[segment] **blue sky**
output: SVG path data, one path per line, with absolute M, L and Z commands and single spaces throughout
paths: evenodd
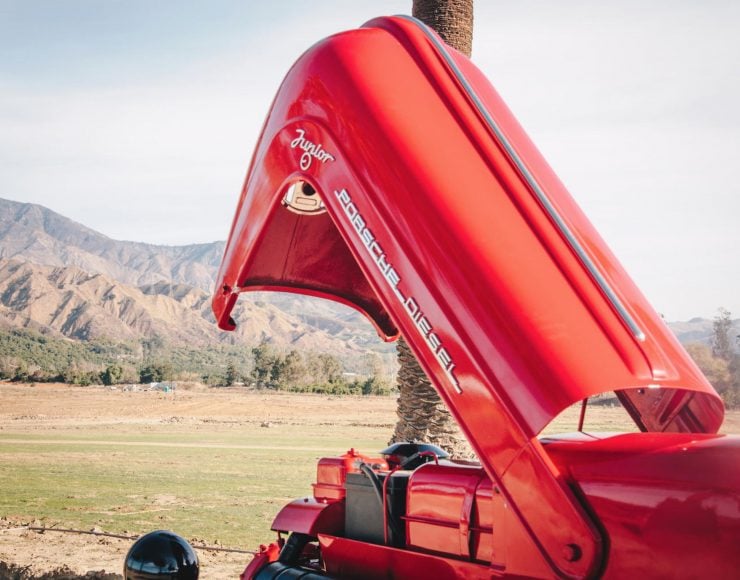
M 225 239 L 252 149 L 271 100 L 284 73 L 305 48 L 328 34 L 357 26 L 376 15 L 410 12 L 411 1 L 263 1 L 0 0 L 0 197 L 41 204 L 114 238 L 172 245 Z M 740 3 L 729 1 L 519 1 L 477 0 L 473 60 L 490 78 L 542 152 L 657 309 L 671 320 L 714 315 L 720 305 L 740 316 L 740 186 L 735 174 L 740 147 Z

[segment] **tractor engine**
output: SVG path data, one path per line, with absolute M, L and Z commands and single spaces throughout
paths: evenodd
M 343 576 L 362 576 L 358 570 L 328 570 L 321 556 L 319 533 L 354 542 L 379 546 L 418 550 L 482 564 L 490 564 L 492 552 L 492 506 L 495 495 L 491 481 L 478 463 L 451 461 L 444 450 L 432 444 L 397 443 L 380 452 L 380 457 L 364 456 L 352 448 L 342 456 L 319 459 L 312 497 L 302 498 L 287 505 L 275 518 L 272 529 L 279 534 L 278 542 L 262 550 L 246 569 L 243 578 L 326 578 L 326 572 Z M 284 533 L 290 534 L 286 541 L 281 537 Z
M 352 449 L 342 456 L 319 460 L 312 496 L 293 501 L 281 510 L 271 525 L 279 540 L 262 550 L 246 568 L 243 578 L 377 578 L 392 573 L 393 578 L 490 578 L 492 573 L 534 578 L 552 578 L 548 563 L 537 557 L 537 548 L 503 488 L 494 482 L 478 463 L 450 460 L 442 450 L 431 445 L 400 443 L 388 448 L 378 457 L 365 456 Z M 692 434 L 598 434 L 573 433 L 539 439 L 555 471 L 566 475 L 609 536 L 609 567 L 604 578 L 667 577 L 681 569 L 681 577 L 735 577 L 740 567 L 740 554 L 736 549 L 740 525 L 735 515 L 740 499 L 740 437 Z M 563 548 L 563 558 L 577 562 L 584 554 L 576 543 Z M 676 543 L 691 540 L 692 550 L 676 551 Z

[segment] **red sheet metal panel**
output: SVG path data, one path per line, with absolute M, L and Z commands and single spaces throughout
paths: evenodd
M 482 468 L 463 466 L 434 465 L 428 464 L 416 470 L 410 480 L 407 494 L 406 533 L 407 543 L 409 547 L 460 557 L 473 561 L 492 562 L 492 497 L 490 481 Z
M 345 482 L 348 473 L 360 473 L 359 467 L 363 462 L 377 470 L 388 470 L 388 464 L 381 458 L 367 456 L 359 453 L 353 447 L 340 457 L 325 457 L 318 460 L 316 483 L 312 484 L 314 497 L 319 503 L 344 499 L 346 495 Z
M 604 578 L 736 578 L 740 570 L 740 552 L 737 548 L 740 538 L 740 437 L 690 434 L 639 434 L 635 433 L 576 441 L 557 441 L 546 444 L 546 450 L 558 466 L 577 482 L 610 538 L 610 555 Z
M 473 580 L 489 580 L 494 576 L 490 568 L 483 565 L 389 547 L 377 545 L 321 534 L 319 540 L 322 554 L 324 555 L 327 573 L 336 578 L 350 578 L 358 580 L 375 580 L 379 578 L 386 578 L 416 580 L 454 580 L 462 578 Z
M 529 433 L 535 434 L 563 408 L 588 396 L 611 390 L 626 392 L 637 420 L 649 430 L 717 430 L 722 418 L 721 401 L 609 251 L 483 75 L 466 58 L 452 51 L 442 54 L 416 23 L 398 18 L 373 21 L 366 28 L 334 36 L 314 46 L 295 64 L 279 91 L 256 151 L 235 217 L 219 277 L 214 309 L 221 328 L 234 328 L 229 315 L 239 291 L 258 289 L 288 290 L 338 299 L 365 311 L 385 338 L 393 339 L 400 328 L 446 392 L 476 391 L 480 383 L 495 391 Z M 328 215 L 296 215 L 279 204 L 289 184 L 301 178 L 315 186 L 329 210 Z M 650 398 L 636 394 L 653 388 Z
M 545 440 L 545 450 L 559 469 L 578 485 L 608 536 L 610 545 L 608 564 L 603 572 L 603 578 L 735 578 L 740 568 L 740 553 L 736 548 L 740 535 L 740 436 L 686 434 L 633 434 L 560 436 Z M 409 547 L 469 560 L 485 561 L 508 573 L 529 577 L 547 576 L 547 569 L 536 568 L 537 562 L 527 558 L 528 546 L 517 521 L 511 518 L 484 472 L 476 467 L 432 464 L 420 468 L 412 475 L 408 489 L 407 540 Z
M 283 507 L 272 522 L 272 530 L 280 532 L 295 532 L 314 536 L 321 532 L 342 534 L 344 529 L 344 502 L 338 501 L 318 501 L 313 498 L 305 498 L 295 500 Z
M 536 434 L 564 408 L 589 396 L 615 389 L 642 430 L 716 432 L 723 418 L 722 402 L 617 262 L 486 79 L 466 58 L 445 47 L 433 33 L 411 18 L 376 19 L 361 29 L 332 36 L 309 49 L 291 69 L 277 94 L 256 149 L 238 205 L 218 279 L 213 308 L 220 327 L 233 330 L 231 311 L 240 291 L 273 289 L 327 297 L 355 306 L 372 320 L 382 337 L 392 339 L 402 332 L 515 514 L 546 561 L 559 574 L 582 576 L 598 570 L 603 542 L 598 531 L 536 439 Z M 320 194 L 328 213 L 318 215 L 293 214 L 281 202 L 290 186 L 298 181 L 309 183 Z M 571 545 L 579 546 L 580 558 L 562 556 Z

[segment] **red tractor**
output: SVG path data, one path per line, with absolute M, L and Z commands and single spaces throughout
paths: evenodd
M 312 495 L 284 506 L 271 525 L 278 538 L 249 564 L 243 578 L 490 578 L 495 577 L 740 578 L 740 437 L 716 435 L 725 414 L 722 401 L 620 265 L 481 72 L 467 58 L 446 46 L 434 32 L 410 17 L 379 18 L 315 44 L 293 65 L 278 92 L 259 139 L 237 208 L 212 305 L 220 328 L 234 330 L 231 312 L 240 293 L 253 290 L 293 292 L 340 301 L 363 312 L 386 341 L 403 335 L 473 447 L 481 464 L 450 461 L 439 448 L 418 443 L 399 444 L 370 457 L 351 450 L 342 457 L 320 459 Z M 567 406 L 613 391 L 639 428 L 640 433 L 537 436 Z

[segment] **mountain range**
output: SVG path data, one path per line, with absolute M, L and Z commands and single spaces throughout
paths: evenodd
M 370 323 L 358 312 L 340 304 L 289 294 L 247 293 L 241 297 L 234 312 L 235 319 L 241 322 L 233 333 L 218 330 L 210 308 L 210 297 L 225 242 L 179 246 L 167 246 L 115 240 L 39 205 L 0 199 L 0 325 L 11 328 L 30 328 L 46 334 L 80 340 L 103 338 L 122 340 L 149 338 L 156 335 L 172 344 L 202 346 L 223 343 L 254 345 L 264 340 L 282 348 L 298 348 L 332 353 L 342 358 L 362 355 L 370 350 L 392 357 L 393 346 L 381 342 Z
M 178 246 L 166 246 L 114 240 L 87 227 L 39 205 L 0 199 L 0 259 L 15 259 L 50 266 L 75 266 L 84 271 L 103 275 L 124 284 L 138 286 L 163 282 L 184 284 L 207 291 L 211 290 L 224 248 L 224 242 Z
M 115 240 L 40 205 L 0 199 L 0 325 L 7 328 L 31 328 L 46 334 L 80 340 L 103 338 L 114 340 L 133 340 L 158 336 L 174 344 L 201 346 L 223 343 L 253 345 L 265 340 L 283 348 L 299 348 L 333 353 L 341 358 L 354 357 L 373 350 L 392 361 L 393 346 L 381 342 L 369 322 L 358 312 L 336 303 L 291 294 L 267 293 L 249 293 L 240 297 L 233 316 L 240 323 L 234 333 L 221 332 L 216 326 L 210 307 L 210 298 L 225 242 L 169 246 Z M 696 318 L 686 322 L 668 323 L 682 342 L 709 342 L 712 330 L 712 320 Z

